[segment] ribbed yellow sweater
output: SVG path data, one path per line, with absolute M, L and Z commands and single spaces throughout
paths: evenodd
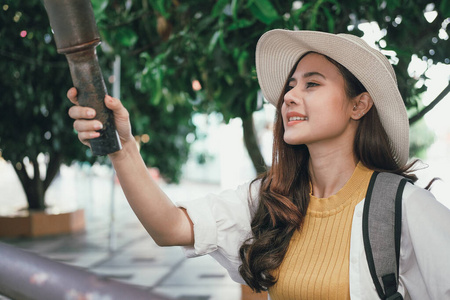
M 349 286 L 349 260 L 351 228 L 354 208 L 364 197 L 373 171 L 366 168 L 359 162 L 350 179 L 338 193 L 328 198 L 318 198 L 310 194 L 310 202 L 303 226 L 300 231 L 294 233 L 284 260 L 275 274 L 278 278 L 277 282 L 269 291 L 272 300 L 304 299 L 309 300 L 325 299 L 329 300 L 334 299 L 338 300 L 345 299 L 350 299 Z

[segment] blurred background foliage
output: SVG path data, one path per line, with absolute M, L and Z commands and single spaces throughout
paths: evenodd
M 420 119 L 420 120 L 413 124 L 410 128 L 410 152 L 413 156 L 421 159 L 425 159 L 427 150 L 430 145 L 432 145 L 435 140 L 435 133 L 429 128 L 427 126 L 424 119 Z
M 134 133 L 141 146 L 141 153 L 148 164 L 159 169 L 162 175 L 169 181 L 178 181 L 195 133 L 192 115 L 197 113 L 221 112 L 226 123 L 232 118 L 241 118 L 243 122 L 244 141 L 256 170 L 261 173 L 265 168 L 254 130 L 252 113 L 262 107 L 254 64 L 254 52 L 258 38 L 267 30 L 279 28 L 351 33 L 362 37 L 361 25 L 376 21 L 383 35 L 376 43 L 390 57 L 397 75 L 400 89 L 411 116 L 412 123 L 420 119 L 427 108 L 422 106 L 420 96 L 426 89 L 425 72 L 412 74 L 407 71 L 413 56 L 427 63 L 428 68 L 438 63 L 449 63 L 448 25 L 450 21 L 450 1 L 372 0 L 328 0 L 306 1 L 264 0 L 189 0 L 91 0 L 103 43 L 97 50 L 108 88 L 111 92 L 112 64 L 117 55 L 121 57 L 121 98 L 130 113 Z M 69 164 L 74 161 L 95 161 L 94 157 L 78 141 L 72 129 L 72 122 L 66 114 L 70 104 L 65 95 L 72 83 L 65 57 L 56 53 L 56 48 L 43 4 L 38 0 L 19 1 L 2 0 L 0 8 L 0 150 L 4 158 L 13 164 L 24 186 L 37 185 L 32 189 L 41 191 L 37 205 L 30 204 L 31 190 L 27 196 L 31 207 L 42 208 L 44 193 L 62 163 Z M 39 176 L 29 176 L 22 167 L 25 158 L 37 166 L 39 153 L 47 166 L 47 172 L 41 172 Z M 448 94 L 448 87 L 442 94 Z

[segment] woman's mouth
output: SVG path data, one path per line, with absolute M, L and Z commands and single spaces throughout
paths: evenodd
M 300 113 L 296 112 L 289 112 L 286 114 L 287 124 L 285 125 L 290 126 L 292 126 L 305 121 L 308 121 L 308 117 Z
M 294 121 L 304 121 L 309 119 L 306 117 L 302 117 L 296 116 L 294 117 L 290 117 L 288 120 L 289 122 Z

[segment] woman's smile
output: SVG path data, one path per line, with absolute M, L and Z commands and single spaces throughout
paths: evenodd
M 308 120 L 308 117 L 302 114 L 297 112 L 291 111 L 292 112 L 288 112 L 286 115 L 288 122 L 287 121 L 287 126 L 292 126 L 303 122 Z

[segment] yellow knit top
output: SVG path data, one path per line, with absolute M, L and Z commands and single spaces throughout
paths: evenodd
M 281 265 L 274 273 L 278 278 L 277 283 L 268 290 L 272 300 L 304 299 L 311 300 L 323 299 L 332 300 L 350 299 L 349 284 L 349 261 L 351 228 L 354 208 L 365 196 L 373 171 L 366 168 L 359 162 L 351 177 L 341 190 L 328 198 L 318 198 L 310 194 L 310 202 L 302 228 L 294 233 L 287 252 Z

